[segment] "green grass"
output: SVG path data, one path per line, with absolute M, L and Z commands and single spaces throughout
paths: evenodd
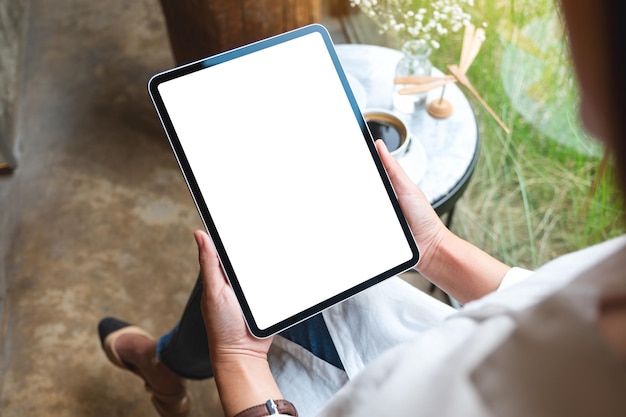
M 474 101 L 480 124 L 482 143 L 480 160 L 469 188 L 460 203 L 453 231 L 510 264 L 533 268 L 559 255 L 576 250 L 624 233 L 624 211 L 609 168 L 600 178 L 594 193 L 590 192 L 601 164 L 603 149 L 585 133 L 578 120 L 578 93 L 568 54 L 560 20 L 552 2 L 543 0 L 476 1 L 475 22 L 485 21 L 487 25 L 487 39 L 468 74 L 476 88 L 513 131 L 507 136 L 480 106 Z M 439 67 L 458 58 L 459 42 L 452 40 L 433 55 L 433 63 Z M 533 73 L 538 76 L 534 81 L 527 78 Z
M 487 23 L 487 39 L 467 74 L 476 89 L 512 130 L 508 136 L 476 101 L 472 100 L 479 119 L 482 144 L 479 161 L 469 187 L 458 205 L 453 226 L 455 232 L 508 264 L 534 268 L 555 257 L 599 242 L 624 233 L 626 229 L 623 205 L 612 179 L 611 164 L 603 175 L 599 173 L 603 152 L 601 146 L 587 136 L 579 121 L 577 106 L 579 97 L 567 50 L 561 22 L 552 0 L 476 0 L 473 17 L 475 24 Z M 441 42 L 441 48 L 433 52 L 431 60 L 439 69 L 459 61 L 460 34 Z M 597 178 L 597 188 L 591 192 Z

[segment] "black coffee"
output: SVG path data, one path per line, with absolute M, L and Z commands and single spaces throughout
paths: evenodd
M 390 152 L 395 150 L 399 148 L 401 144 L 402 138 L 401 134 L 398 128 L 393 125 L 389 123 L 378 121 L 370 120 L 366 122 L 368 127 L 369 128 L 374 140 L 382 139 L 385 144 L 387 148 Z

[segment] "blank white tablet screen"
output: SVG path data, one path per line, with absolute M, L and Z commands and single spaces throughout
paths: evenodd
M 160 84 L 158 89 L 252 314 L 258 327 L 265 329 L 411 259 L 412 253 L 340 79 L 320 34 L 312 33 Z

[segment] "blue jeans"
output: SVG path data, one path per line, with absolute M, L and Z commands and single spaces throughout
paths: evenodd
M 200 276 L 196 282 L 180 320 L 174 328 L 159 339 L 157 349 L 160 360 L 169 368 L 180 376 L 189 379 L 205 379 L 213 376 L 206 332 L 200 306 L 202 291 L 202 284 Z M 343 370 L 343 366 L 330 335 L 322 314 L 318 314 L 280 333 L 281 336 L 301 346 L 323 360 Z

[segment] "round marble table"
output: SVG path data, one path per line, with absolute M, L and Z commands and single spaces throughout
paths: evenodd
M 435 119 L 427 113 L 425 107 L 412 114 L 406 114 L 394 110 L 392 102 L 393 84 L 396 64 L 402 57 L 402 53 L 398 50 L 372 45 L 346 44 L 336 46 L 337 53 L 362 111 L 375 108 L 390 110 L 405 122 L 409 128 L 413 141 L 406 155 L 398 157 L 398 161 L 425 194 L 439 215 L 447 213 L 447 224 L 451 222 L 455 204 L 466 188 L 478 158 L 480 141 L 475 113 L 462 91 L 454 84 L 449 84 L 446 88 L 444 98 L 452 103 L 454 110 L 451 116 L 445 119 Z M 437 99 L 441 96 L 441 87 L 428 92 L 427 102 Z M 439 70 L 433 69 L 433 75 L 441 74 Z

